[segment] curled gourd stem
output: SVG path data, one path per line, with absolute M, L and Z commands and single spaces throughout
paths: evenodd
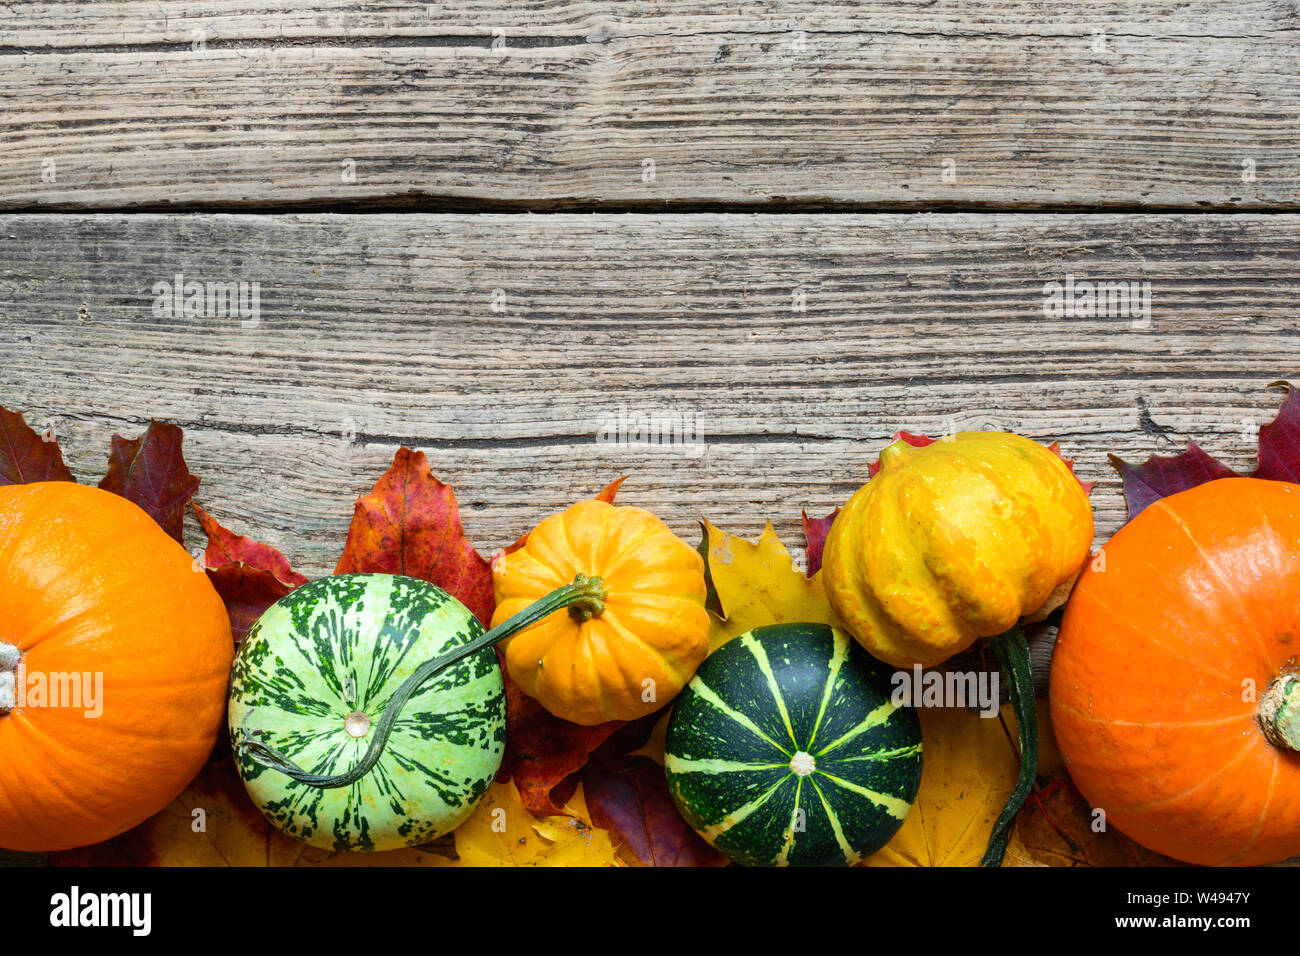
M 987 867 L 1001 866 L 1016 817 L 1031 791 L 1037 774 L 1038 746 L 1036 707 L 1027 639 L 1021 626 L 1017 625 L 1007 632 L 987 641 L 996 655 L 1002 673 L 1010 682 L 1010 697 L 1018 729 L 1020 749 L 1020 771 L 1015 787 L 994 824 L 981 865 Z
M 233 744 L 234 748 L 245 753 L 264 766 L 282 772 L 301 784 L 322 789 L 345 787 L 359 780 L 372 769 L 383 753 L 394 725 L 406 703 L 427 682 L 447 667 L 468 656 L 490 647 L 562 609 L 580 609 L 584 620 L 603 612 L 606 593 L 602 578 L 578 574 L 573 582 L 549 593 L 536 602 L 480 636 L 420 665 L 394 692 L 374 730 L 370 745 L 360 761 L 346 772 L 336 775 L 325 775 L 304 770 L 277 750 L 253 738 L 247 730 Z

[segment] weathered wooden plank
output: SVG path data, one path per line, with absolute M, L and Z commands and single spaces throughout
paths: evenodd
M 183 424 L 203 504 L 232 527 L 281 545 L 307 574 L 331 570 L 357 494 L 371 486 L 402 442 L 428 451 L 436 473 L 457 487 L 468 533 L 484 552 L 507 544 L 546 515 L 630 471 L 625 499 L 648 506 L 692 540 L 697 516 L 753 537 L 769 516 L 787 543 L 799 545 L 798 512 L 825 513 L 847 498 L 893 430 L 1011 429 L 1061 444 L 1085 478 L 1102 479 L 1093 495 L 1101 536 L 1118 527 L 1124 507 L 1104 454 L 1172 453 L 1190 436 L 1237 468 L 1252 465 L 1254 428 L 1270 419 L 1280 399 L 1266 384 L 1300 373 L 1296 312 L 1300 216 L 1108 216 L 937 215 L 785 216 L 77 216 L 0 217 L 0 402 L 54 428 L 77 475 L 90 480 L 102 473 L 110 433 L 137 434 L 151 416 Z M 1151 284 L 1151 316 L 1046 316 L 1044 284 L 1069 277 Z M 177 316 L 156 313 L 155 284 L 185 281 L 258 283 L 257 314 Z M 620 407 L 634 413 L 679 413 L 700 426 L 702 449 L 600 443 L 602 429 L 619 422 Z
M 700 0 L 664 4 L 650 0 L 518 0 L 487 5 L 471 0 L 358 3 L 354 0 L 319 0 L 309 8 L 284 0 L 215 0 L 197 5 L 187 0 L 99 0 L 93 3 L 29 2 L 0 9 L 0 47 L 24 51 L 205 43 L 334 41 L 415 40 L 489 42 L 495 29 L 503 32 L 506 43 L 601 41 L 615 36 L 793 31 L 923 34 L 1092 37 L 1094 29 L 1118 36 L 1159 36 L 1212 39 L 1261 35 L 1295 27 L 1296 11 L 1275 0 L 1242 0 L 1227 8 L 1210 0 L 1183 2 L 1044 2 L 1040 0 L 936 0 L 926 3 L 897 0 L 810 3 L 805 0 L 735 6 Z
M 917 6 L 885 1 L 824 7 L 801 0 L 760 12 L 718 13 L 708 5 L 530 4 L 488 9 L 467 3 L 365 8 L 337 1 L 309 13 L 278 3 L 217 3 L 185 13 L 175 4 L 24 5 L 10 9 L 0 50 L 45 52 L 0 54 L 0 208 L 245 207 L 306 203 L 493 202 L 533 207 L 713 203 L 869 204 L 879 208 L 945 204 L 1300 209 L 1300 16 L 1293 5 L 1258 0 L 1230 11 L 1212 4 L 1042 4 L 1035 1 Z M 503 30 L 504 49 L 491 49 L 495 29 Z

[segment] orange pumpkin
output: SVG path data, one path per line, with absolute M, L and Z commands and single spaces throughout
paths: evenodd
M 0 847 L 28 851 L 59 850 L 103 841 L 139 823 L 170 803 L 205 764 L 222 721 L 233 643 L 225 607 L 204 574 L 194 571 L 191 557 L 138 506 L 110 492 L 66 481 L 0 487 L 0 758 Z
M 670 531 L 657 517 L 642 509 L 594 500 L 580 502 L 540 523 L 521 548 L 494 560 L 493 578 L 497 604 L 492 623 L 495 627 L 552 591 L 570 583 L 579 575 L 603 579 L 606 594 L 602 608 L 592 615 L 588 608 L 555 612 L 503 642 L 508 672 L 521 689 L 558 717 L 590 726 L 613 719 L 631 720 L 656 711 L 685 687 L 707 654 L 709 628 L 703 562 L 699 554 Z
M 1300 668 L 1300 486 L 1251 478 L 1229 478 L 1208 483 L 1152 503 L 1114 536 L 1078 581 L 1063 621 L 1051 671 L 1051 712 L 1057 740 L 1072 778 L 1094 808 L 1104 809 L 1107 822 L 1148 848 L 1189 863 L 1216 865 L 1263 864 L 1300 853 L 1300 752 L 1300 683 L 1293 676 Z

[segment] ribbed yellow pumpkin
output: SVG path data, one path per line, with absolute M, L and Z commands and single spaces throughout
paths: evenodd
M 855 637 L 874 656 L 895 666 L 934 665 L 969 647 L 976 639 L 1003 634 L 1025 617 L 1042 616 L 1062 603 L 1088 556 L 1094 531 L 1088 496 L 1065 462 L 1051 450 L 1015 433 L 961 432 L 920 448 L 899 439 L 881 452 L 879 473 L 855 493 L 833 523 L 823 554 L 823 579 L 831 603 Z
M 683 690 L 708 653 L 709 629 L 703 559 L 654 515 L 639 508 L 593 500 L 580 502 L 540 523 L 520 549 L 493 560 L 493 578 L 497 604 L 492 622 L 495 627 L 577 577 L 603 580 L 605 596 L 597 609 L 573 607 L 550 615 L 503 641 L 508 672 L 521 689 L 557 717 L 587 726 L 611 720 L 632 720 L 657 710 Z

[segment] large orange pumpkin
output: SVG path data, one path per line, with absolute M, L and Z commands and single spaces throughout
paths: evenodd
M 1094 807 L 1105 811 L 1106 822 L 1151 849 L 1186 862 L 1216 866 L 1270 863 L 1300 853 L 1300 752 L 1300 684 L 1292 676 L 1300 666 L 1300 486 L 1249 478 L 1216 480 L 1153 503 L 1117 533 L 1079 579 L 1064 618 L 1052 664 L 1051 711 L 1057 740 L 1072 778 Z
M 496 626 L 579 575 L 602 579 L 606 595 L 598 613 L 573 608 L 552 614 L 503 642 L 509 675 L 522 689 L 558 717 L 590 726 L 613 719 L 630 720 L 652 713 L 681 692 L 704 659 L 710 646 L 703 559 L 654 515 L 642 509 L 595 500 L 580 502 L 544 520 L 528 537 L 523 548 L 496 559 L 492 570 L 497 603 L 492 625 Z
M 205 575 L 194 570 L 191 557 L 138 506 L 109 492 L 66 481 L 0 487 L 0 677 L 0 847 L 29 851 L 60 850 L 105 840 L 143 821 L 172 801 L 201 769 L 214 744 L 222 720 L 233 645 L 226 609 Z

